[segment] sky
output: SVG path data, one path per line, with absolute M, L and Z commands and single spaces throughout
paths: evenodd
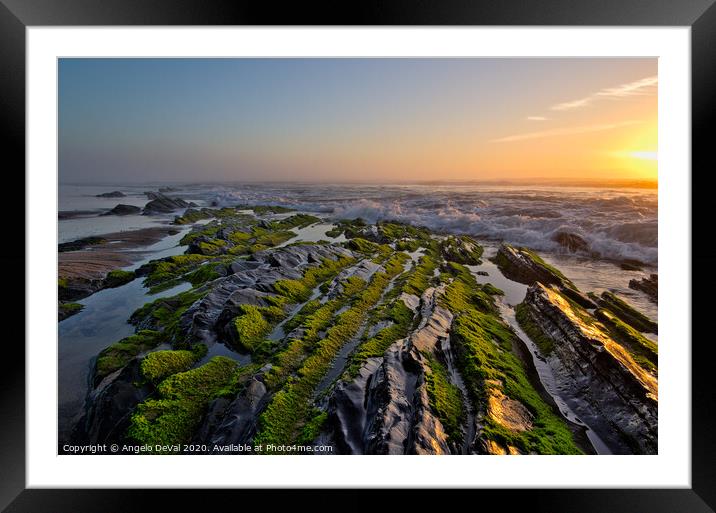
M 280 181 L 370 182 L 573 180 L 580 181 L 657 180 L 657 58 L 438 58 L 434 59 L 374 58 L 370 59 L 59 59 L 59 178 L 62 183 Z

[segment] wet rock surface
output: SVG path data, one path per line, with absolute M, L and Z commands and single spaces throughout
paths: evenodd
M 229 266 L 231 274 L 214 282 L 210 291 L 204 298 L 192 305 L 182 317 L 181 324 L 188 339 L 209 344 L 227 336 L 226 327 L 230 320 L 234 318 L 242 305 L 269 306 L 267 298 L 272 298 L 276 281 L 300 278 L 307 267 L 317 265 L 324 259 L 336 260 L 341 257 L 351 256 L 351 252 L 344 248 L 321 245 L 300 245 L 259 252 L 253 255 L 251 260 L 237 260 Z
M 96 195 L 96 197 L 105 198 L 121 198 L 126 196 L 125 194 L 120 191 L 113 191 L 111 192 L 107 192 Z
M 654 303 L 658 302 L 658 274 L 652 274 L 647 278 L 643 278 L 639 280 L 633 279 L 629 281 L 629 288 L 644 292 Z
M 562 292 L 582 307 L 591 309 L 598 307 L 588 296 L 580 292 L 573 283 L 564 276 L 560 271 L 546 263 L 535 253 L 525 248 L 516 248 L 507 244 L 502 244 L 494 260 L 506 277 L 518 282 L 529 285 L 539 282 L 543 284 L 558 286 Z
M 101 215 L 115 215 L 119 216 L 140 214 L 142 210 L 141 208 L 136 206 L 123 204 L 117 204 L 114 208 L 107 212 Z
M 520 432 L 530 430 L 533 424 L 533 416 L 525 406 L 520 402 L 509 398 L 501 391 L 496 389 L 490 389 L 487 412 L 498 424 L 512 431 Z
M 557 292 L 537 283 L 529 288 L 525 301 L 531 319 L 545 335 L 554 341 L 554 350 L 547 358 L 560 384 L 560 389 L 582 417 L 593 420 L 592 426 L 602 438 L 625 453 L 633 452 L 655 454 L 657 449 L 657 380 L 639 366 L 623 347 L 606 335 L 599 325 L 581 317 Z
M 150 395 L 151 389 L 145 386 L 136 385 L 145 381 L 140 371 L 140 359 L 136 358 L 126 366 L 103 379 L 88 395 L 86 411 L 78 423 L 73 436 L 75 440 L 93 443 L 120 442 L 125 440 L 125 433 L 129 423 L 129 416 L 136 406 Z
M 517 248 L 503 243 L 498 250 L 495 260 L 500 269 L 504 275 L 511 279 L 528 285 L 539 281 L 544 284 L 551 284 L 562 286 L 568 281 L 553 269 L 535 258 L 533 253 L 523 248 Z
M 147 195 L 150 200 L 145 206 L 143 210 L 143 214 L 146 215 L 169 213 L 192 206 L 188 203 L 180 198 L 173 198 L 159 192 L 146 192 Z
M 576 234 L 567 232 L 558 232 L 553 235 L 552 239 L 570 252 L 587 252 L 589 248 L 588 243 L 580 236 Z
M 368 392 L 368 405 L 366 416 L 365 451 L 371 454 L 448 454 L 447 438 L 441 423 L 431 412 L 425 387 L 424 375 L 425 369 L 422 355 L 408 339 L 397 342 L 386 351 L 382 365 L 377 369 Z
M 208 441 L 212 444 L 224 445 L 250 442 L 256 430 L 257 413 L 265 403 L 268 398 L 266 385 L 257 377 L 253 377 L 242 391 L 234 400 L 230 401 L 224 398 L 216 399 L 209 407 L 208 412 L 195 438 L 197 442 L 202 443 Z
M 342 452 L 353 454 L 451 454 L 460 450 L 450 444 L 445 429 L 431 407 L 426 384 L 426 375 L 432 372 L 424 354 L 439 355 L 443 358 L 444 352 L 451 349 L 445 346 L 453 314 L 435 303 L 442 291 L 430 288 L 421 296 L 421 311 L 424 316 L 418 326 L 408 338 L 399 340 L 390 346 L 381 358 L 370 358 L 362 365 L 354 379 L 338 383 L 330 400 L 329 410 L 333 424 L 333 437 Z

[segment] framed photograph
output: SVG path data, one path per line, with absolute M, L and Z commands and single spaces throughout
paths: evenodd
M 2 96 L 8 146 L 25 178 L 7 187 L 24 216 L 24 250 L 8 250 L 9 290 L 25 290 L 25 325 L 9 317 L 3 383 L 0 505 L 10 511 L 135 511 L 150 496 L 178 503 L 192 487 L 204 506 L 263 489 L 467 488 L 497 501 L 506 488 L 519 505 L 546 511 L 712 511 L 716 504 L 710 338 L 702 327 L 710 288 L 716 259 L 709 241 L 709 188 L 693 180 L 714 164 L 705 130 L 714 118 L 716 11 L 709 0 L 672 4 L 634 1 L 597 6 L 587 2 L 467 2 L 397 9 L 363 6 L 352 21 L 323 12 L 266 13 L 226 3 L 136 6 L 114 1 L 91 7 L 81 2 L 6 2 L 2 7 Z

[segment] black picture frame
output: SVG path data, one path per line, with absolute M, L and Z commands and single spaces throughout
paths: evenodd
M 710 304 L 707 294 L 714 286 L 716 251 L 710 229 L 711 192 L 706 181 L 716 168 L 709 128 L 716 126 L 716 0 L 517 0 L 366 1 L 323 5 L 296 3 L 278 6 L 267 3 L 220 0 L 0 0 L 0 124 L 3 128 L 5 181 L 14 179 L 11 212 L 24 212 L 25 120 L 25 29 L 30 26 L 193 25 L 565 25 L 691 26 L 692 118 L 692 170 L 682 170 L 692 176 L 692 298 L 683 298 L 692 304 L 692 489 L 521 489 L 472 491 L 471 501 L 495 501 L 505 507 L 555 512 L 707 512 L 716 509 L 716 439 L 713 435 L 716 395 L 712 377 L 714 354 L 713 336 L 706 328 Z M 267 491 L 227 490 L 110 490 L 25 489 L 25 377 L 24 325 L 9 318 L 19 316 L 9 305 L 6 309 L 0 375 L 0 507 L 9 512 L 133 512 L 148 509 L 148 499 L 161 500 L 164 508 L 195 503 L 207 510 L 267 500 Z M 25 224 L 13 221 L 15 233 L 10 232 L 13 250 L 0 252 L 7 290 L 25 309 L 25 275 L 11 270 L 24 268 L 25 262 Z M 301 501 L 316 491 L 270 491 L 270 502 L 296 493 Z M 401 494 L 404 507 L 421 500 L 427 492 L 415 490 Z M 344 504 L 370 500 L 362 491 L 353 489 Z M 321 491 L 319 504 L 330 508 L 335 491 Z

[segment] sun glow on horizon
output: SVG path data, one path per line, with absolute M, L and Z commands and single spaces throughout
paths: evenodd
M 632 158 L 647 160 L 658 160 L 658 153 L 655 151 L 634 151 L 629 154 Z

